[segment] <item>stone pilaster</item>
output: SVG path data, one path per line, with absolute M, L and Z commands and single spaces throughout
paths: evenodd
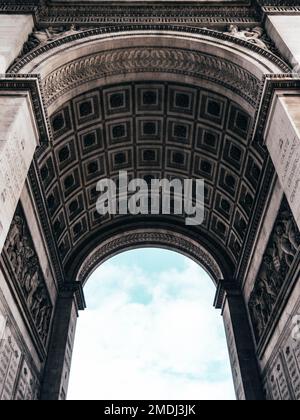
M 42 386 L 41 400 L 65 400 L 67 395 L 73 348 L 74 344 L 76 326 L 78 315 L 78 310 L 85 310 L 85 302 L 81 283 L 67 283 L 62 289 L 57 300 L 52 332 Z
M 236 395 L 238 400 L 263 400 L 264 396 L 258 366 L 253 339 L 243 297 L 235 281 L 225 281 L 221 280 L 218 286 L 214 305 L 218 309 L 222 309 L 222 313 L 225 329 L 231 364 Z

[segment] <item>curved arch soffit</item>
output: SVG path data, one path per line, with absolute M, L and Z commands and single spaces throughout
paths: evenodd
M 200 265 L 210 276 L 216 286 L 218 281 L 224 279 L 223 273 L 219 265 L 213 256 L 202 246 L 197 242 L 189 238 L 184 235 L 166 230 L 146 229 L 147 230 L 138 229 L 124 234 L 117 234 L 108 239 L 98 246 L 94 250 L 84 261 L 81 265 L 76 276 L 76 281 L 80 281 L 84 285 L 92 273 L 107 260 L 125 251 L 140 248 L 156 247 L 170 250 L 178 252 L 188 257 Z
M 234 93 L 253 108 L 253 114 L 259 95 L 259 88 L 266 74 L 287 73 L 291 70 L 286 63 L 272 53 L 246 41 L 213 30 L 181 27 L 165 27 L 143 27 L 139 30 L 130 28 L 100 28 L 76 33 L 56 40 L 33 50 L 16 62 L 10 69 L 10 73 L 29 74 L 39 74 L 42 80 L 45 102 L 50 114 L 65 102 L 77 95 L 101 84 L 115 83 L 119 80 L 125 81 L 128 76 L 145 79 L 149 73 L 157 79 L 177 74 L 186 81 L 190 80 L 205 81 L 222 87 L 225 91 Z

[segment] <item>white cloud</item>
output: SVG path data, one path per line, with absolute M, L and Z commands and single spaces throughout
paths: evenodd
M 111 262 L 104 264 L 89 280 L 87 294 L 90 309 L 80 315 L 74 354 L 69 395 L 69 399 L 192 399 L 233 399 L 234 395 L 231 377 L 229 371 L 227 349 L 220 315 L 212 308 L 213 290 L 209 282 L 211 281 L 195 263 L 187 260 L 184 270 L 172 269 L 155 276 L 144 272 L 141 268 L 115 265 Z

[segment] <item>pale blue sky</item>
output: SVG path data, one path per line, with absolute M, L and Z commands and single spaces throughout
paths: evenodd
M 186 399 L 235 399 L 221 314 L 212 307 L 215 291 L 212 280 L 198 265 L 182 255 L 161 249 L 141 249 L 123 253 L 111 259 L 101 266 L 90 278 L 85 289 L 85 293 L 88 309 L 80 315 L 75 345 L 69 392 L 69 399 L 99 400 L 108 399 L 171 399 L 175 400 Z

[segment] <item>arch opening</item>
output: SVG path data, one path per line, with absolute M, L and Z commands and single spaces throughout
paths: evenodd
M 99 30 L 68 35 L 32 51 L 10 70 L 20 74 L 38 72 L 41 78 L 52 135 L 48 144 L 37 150 L 31 178 L 34 188 L 42 190 L 37 200 L 47 214 L 54 257 L 60 270 L 58 282 L 65 294 L 64 285 L 77 293 L 93 271 L 109 258 L 127 249 L 138 247 L 160 246 L 178 251 L 188 256 L 205 268 L 218 286 L 215 306 L 222 307 L 227 337 L 234 349 L 231 353 L 232 365 L 237 366 L 235 382 L 237 395 L 249 398 L 261 396 L 261 386 L 245 302 L 240 290 L 247 262 L 270 190 L 274 169 L 265 148 L 252 137 L 260 91 L 267 73 L 286 73 L 290 69 L 279 59 L 269 52 L 245 42 L 212 31 L 200 30 L 194 32 L 143 30 L 126 33 L 110 30 L 109 36 Z M 172 215 L 121 215 L 109 214 L 102 218 L 96 210 L 98 180 L 109 178 L 114 181 L 123 169 L 131 179 L 142 178 L 147 184 L 154 179 L 203 179 L 205 184 L 204 221 L 200 226 L 186 226 L 183 217 Z M 245 366 L 245 358 L 238 359 L 240 354 L 252 354 L 251 362 Z M 128 50 L 128 37 L 130 37 L 132 48 Z M 244 335 L 238 327 L 243 322 Z M 72 315 L 75 324 L 75 311 Z
M 139 249 L 126 251 L 108 260 L 91 275 L 85 287 L 87 310 L 80 318 L 77 328 L 68 399 L 116 400 L 137 399 L 165 400 L 206 399 L 235 399 L 224 330 L 219 314 L 213 310 L 212 305 L 215 289 L 208 274 L 194 261 L 175 252 L 155 248 Z

